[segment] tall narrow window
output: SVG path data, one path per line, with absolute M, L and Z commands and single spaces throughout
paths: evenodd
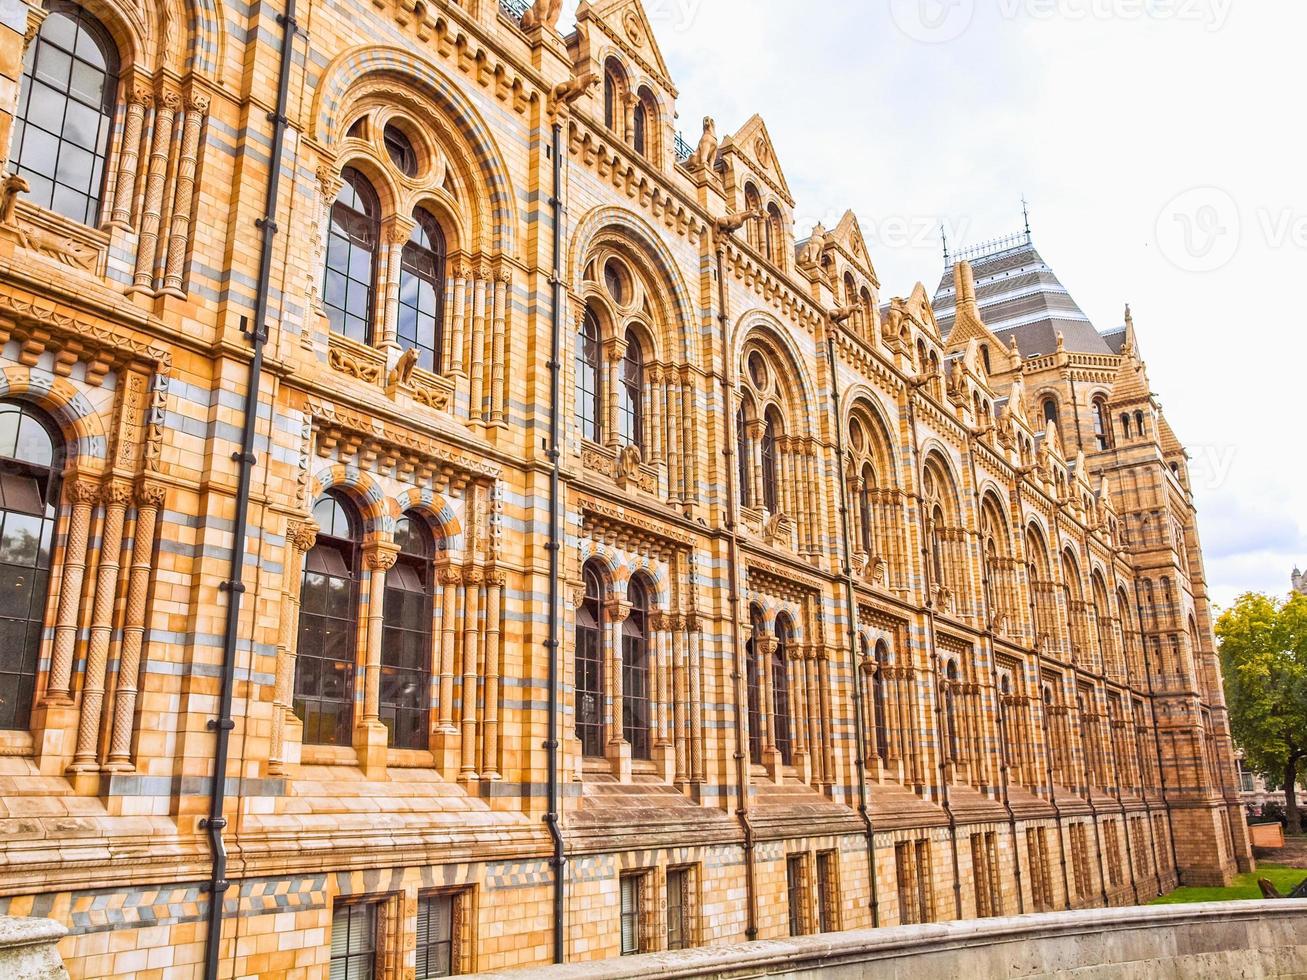
M 315 547 L 306 555 L 301 594 L 300 632 L 296 661 L 294 711 L 303 723 L 303 741 L 307 744 L 348 746 L 352 741 L 354 686 L 358 632 L 358 522 L 348 502 L 331 491 L 315 505 L 313 513 L 320 529 Z
M 619 415 L 620 435 L 624 444 L 641 447 L 643 443 L 643 415 L 642 406 L 643 384 L 643 357 L 639 340 L 633 331 L 628 331 L 626 336 L 627 348 L 622 364 L 622 381 L 619 393 Z
M 875 476 L 869 463 L 862 470 L 858 499 L 863 551 L 869 555 L 874 555 L 875 549 L 873 526 L 873 511 L 871 496 L 875 482 Z
M 888 670 L 889 654 L 887 646 L 881 640 L 876 647 L 876 664 L 872 677 L 873 704 L 875 715 L 875 728 L 876 750 L 881 762 L 888 762 L 890 757 L 890 735 L 888 717 L 885 676 Z
M 1137 435 L 1141 437 L 1146 436 L 1145 417 L 1143 411 L 1135 411 L 1135 423 Z
M 25 729 L 29 726 L 48 589 L 50 560 L 57 515 L 62 454 L 54 425 L 31 407 L 12 402 L 0 402 L 0 611 L 0 729 Z
M 429 716 L 433 610 L 433 551 L 429 529 L 422 517 L 406 515 L 396 523 L 395 542 L 401 548 L 396 563 L 386 574 L 383 617 L 384 622 L 380 687 L 380 716 L 390 732 L 391 744 L 394 748 L 423 750 L 429 748 Z
M 649 684 L 648 618 L 649 610 L 648 592 L 643 583 L 637 579 L 631 582 L 628 595 L 632 608 L 623 625 L 623 643 L 622 658 L 623 676 L 622 699 L 623 736 L 630 745 L 632 758 L 646 760 L 651 758 L 651 704 Z
M 620 880 L 620 955 L 637 955 L 642 952 L 641 931 L 642 895 L 643 875 L 623 875 Z
M 636 102 L 633 112 L 633 134 L 632 143 L 634 151 L 642 156 L 647 154 L 647 135 L 646 131 L 648 126 L 647 109 L 642 98 Z
M 1054 398 L 1048 397 L 1043 400 L 1042 405 L 1043 417 L 1046 424 L 1052 422 L 1055 427 L 1060 427 L 1060 417 L 1057 403 Z
M 610 60 L 605 67 L 603 88 L 604 106 L 604 124 L 611 131 L 618 132 L 622 98 L 624 86 L 620 74 L 620 68 L 614 60 Z
M 1131 433 L 1130 424 L 1130 417 L 1129 413 L 1122 413 L 1120 417 L 1123 437 L 1127 439 L 1130 438 Z
M 764 220 L 760 217 L 749 218 L 746 228 L 746 235 L 750 245 L 760 252 L 764 249 Z M 758 191 L 752 184 L 746 184 L 745 191 L 745 210 L 758 213 L 762 210 L 761 201 Z
M 773 203 L 767 207 L 766 229 L 768 258 L 776 265 L 782 265 L 784 237 L 783 224 L 779 208 Z
M 742 507 L 753 507 L 752 492 L 752 462 L 750 448 L 750 441 L 747 428 L 748 424 L 744 408 L 742 407 L 737 411 L 736 422 L 736 450 L 739 486 L 740 501 Z
M 788 666 L 791 631 L 788 623 L 781 621 L 777 627 L 778 638 L 771 662 L 771 683 L 773 698 L 773 714 L 774 742 L 784 765 L 792 765 L 792 742 Z
M 342 187 L 332 207 L 327 247 L 327 261 L 324 282 L 324 304 L 332 330 L 361 343 L 371 343 L 379 227 L 379 201 L 373 189 L 358 170 L 346 167 L 342 172 Z
M 449 893 L 420 897 L 417 918 L 417 949 L 416 980 L 425 980 L 453 975 L 459 972 L 455 931 L 458 896 Z
M 333 914 L 331 931 L 330 964 L 329 972 L 331 980 L 372 980 L 376 974 L 377 937 L 378 925 L 376 904 L 355 904 L 338 907 Z
M 956 689 L 959 679 L 957 663 L 951 659 L 946 662 L 943 700 L 945 712 L 946 742 L 950 761 L 957 762 L 961 761 L 960 743 L 956 701 Z
M 808 933 L 806 866 L 806 855 L 797 854 L 788 856 L 786 863 L 789 930 L 790 936 L 800 936 Z
M 751 764 L 758 765 L 762 764 L 762 752 L 764 741 L 761 690 L 761 668 L 757 641 L 763 636 L 760 612 L 754 611 L 752 615 L 752 626 L 751 637 L 746 644 L 746 676 L 748 723 L 750 754 Z
M 1093 401 L 1093 420 L 1096 444 L 1099 451 L 1104 451 L 1111 447 L 1111 429 L 1107 414 L 1106 403 L 1101 397 Z
M 583 572 L 585 596 L 576 614 L 575 671 L 576 733 L 585 757 L 601 757 L 604 753 L 604 690 L 602 580 L 594 567 L 588 565 Z
M 836 853 L 832 850 L 818 853 L 816 872 L 817 896 L 818 932 L 823 934 L 839 930 L 839 888 Z
M 761 451 L 763 505 L 770 513 L 778 513 L 778 483 L 776 442 L 780 427 L 779 415 L 773 409 L 768 411 L 762 438 Z
M 943 509 L 937 506 L 932 512 L 930 532 L 932 565 L 936 586 L 944 586 L 946 579 L 945 573 L 944 548 L 943 538 L 945 519 Z
M 602 438 L 601 412 L 602 400 L 601 393 L 602 359 L 599 324 L 593 312 L 588 308 L 583 318 L 577 341 L 576 382 L 576 412 L 583 438 L 596 442 Z
M 118 84 L 118 53 L 107 31 L 78 5 L 57 0 L 47 5 L 49 11 L 24 59 L 19 99 L 12 135 L 12 162 L 16 172 L 29 182 L 32 202 L 88 226 L 97 223 Z
M 677 950 L 689 948 L 693 945 L 689 915 L 690 898 L 689 894 L 690 880 L 690 871 L 686 868 L 675 868 L 667 870 L 666 879 L 666 904 L 667 950 Z
M 440 371 L 446 248 L 443 232 L 434 218 L 420 207 L 412 213 L 416 224 L 401 253 L 398 330 L 398 339 L 402 347 L 414 349 L 418 355 L 418 366 L 430 371 Z

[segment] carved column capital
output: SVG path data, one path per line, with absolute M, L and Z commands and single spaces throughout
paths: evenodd
M 604 609 L 606 620 L 613 625 L 618 625 L 626 621 L 634 607 L 629 601 L 619 598 L 610 598 L 604 605 Z
M 760 655 L 769 657 L 773 655 L 779 646 L 779 640 L 771 636 L 755 636 L 753 641 L 755 650 Z
M 311 550 L 316 544 L 320 528 L 315 521 L 293 521 L 288 524 L 287 533 L 287 539 L 297 551 L 303 554 Z
M 75 504 L 95 504 L 100 500 L 100 485 L 88 477 L 76 478 L 67 484 L 66 492 L 70 500 Z
M 130 484 L 117 480 L 113 480 L 102 487 L 100 493 L 101 502 L 108 506 L 118 506 L 125 507 L 130 503 L 133 497 L 133 489 Z
M 440 584 L 444 586 L 456 586 L 462 582 L 462 572 L 460 567 L 449 565 L 438 569 L 438 575 Z
M 465 566 L 462 570 L 462 578 L 464 583 L 471 586 L 476 586 L 482 583 L 485 579 L 485 571 L 479 567 L 474 565 L 472 566 Z
M 161 508 L 166 500 L 167 488 L 162 484 L 143 480 L 137 485 L 135 499 L 138 507 L 148 507 Z
M 365 548 L 364 555 L 365 562 L 370 569 L 385 571 L 393 567 L 397 559 L 399 552 L 398 546 L 389 542 L 375 542 Z
M 395 246 L 402 246 L 408 242 L 417 224 L 416 220 L 399 215 L 393 215 L 385 223 L 383 234 L 385 241 L 389 244 Z
M 209 95 L 197 93 L 192 93 L 187 100 L 186 106 L 187 110 L 193 112 L 201 114 L 207 114 L 210 108 L 211 102 Z

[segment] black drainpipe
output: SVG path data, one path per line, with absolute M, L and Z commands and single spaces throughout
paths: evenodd
M 280 58 L 276 108 L 267 118 L 273 125 L 264 217 L 255 221 L 261 232 L 260 261 L 253 320 L 247 335 L 253 351 L 244 406 L 241 448 L 232 458 L 237 463 L 238 477 L 230 578 L 219 587 L 229 596 L 225 621 L 219 709 L 217 717 L 206 723 L 216 738 L 208 817 L 200 821 L 200 828 L 207 832 L 212 857 L 205 971 L 206 980 L 217 980 L 225 895 L 230 883 L 227 879 L 227 853 L 224 845 L 226 778 L 230 739 L 234 724 L 231 714 L 241 606 L 245 586 L 243 581 L 252 469 L 257 460 L 254 450 L 264 346 L 266 342 L 273 241 L 278 231 L 276 216 L 284 142 L 292 47 L 298 28 L 295 16 L 296 0 L 287 0 L 285 13 L 276 18 L 283 31 Z
M 550 280 L 552 301 L 551 324 L 549 449 L 547 454 L 550 462 L 549 521 L 549 599 L 547 651 L 549 664 L 548 681 L 548 725 L 546 743 L 548 772 L 547 811 L 544 817 L 553 843 L 551 863 L 553 870 L 553 927 L 554 963 L 565 963 L 565 848 L 560 822 L 558 767 L 559 744 L 558 717 L 559 706 L 560 650 L 559 632 L 560 554 L 559 502 L 560 490 L 559 407 L 561 359 L 562 286 L 561 267 L 563 207 L 562 194 L 561 119 L 556 119 L 552 125 L 553 191 L 551 199 L 553 256 Z
M 840 506 L 843 566 L 842 571 L 845 583 L 849 638 L 850 676 L 853 694 L 856 746 L 854 756 L 859 792 L 859 813 L 865 828 L 870 886 L 870 905 L 873 928 L 879 927 L 879 901 L 875 857 L 875 837 L 868 801 L 865 748 L 866 744 L 861 686 L 858 674 L 857 651 L 857 611 L 851 559 L 851 548 L 848 511 L 848 488 L 843 476 L 844 456 L 843 430 L 834 347 L 834 322 L 829 324 L 826 348 L 829 368 L 837 455 L 836 480 L 840 489 Z
M 733 697 L 737 711 L 747 719 L 747 703 L 742 689 L 741 658 L 742 646 L 739 630 L 738 544 L 736 467 L 734 457 L 736 448 L 735 413 L 731 410 L 732 360 L 729 344 L 729 319 L 726 307 L 726 290 L 724 280 L 724 246 L 719 239 L 715 246 L 720 335 L 722 350 L 722 401 L 727 436 L 723 452 L 726 465 L 725 484 L 729 587 L 728 598 L 731 620 Z M 746 939 L 753 942 L 757 937 L 757 896 L 754 855 L 754 831 L 749 815 L 748 796 L 749 752 L 747 726 L 737 720 L 735 757 L 737 781 L 737 816 L 742 826 L 746 879 Z

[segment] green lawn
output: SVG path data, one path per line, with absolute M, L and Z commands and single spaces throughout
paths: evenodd
M 1262 898 L 1256 879 L 1264 878 L 1272 882 L 1282 894 L 1287 894 L 1307 877 L 1307 869 L 1295 868 L 1273 864 L 1259 864 L 1257 872 L 1237 876 L 1233 885 L 1228 888 L 1206 887 L 1181 887 L 1168 894 L 1152 900 L 1149 904 L 1178 904 L 1256 899 Z

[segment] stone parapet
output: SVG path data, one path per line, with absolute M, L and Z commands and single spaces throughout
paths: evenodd
M 66 928 L 54 920 L 0 916 L 0 976 L 10 980 L 67 980 L 68 976 L 56 945 L 67 933 Z

